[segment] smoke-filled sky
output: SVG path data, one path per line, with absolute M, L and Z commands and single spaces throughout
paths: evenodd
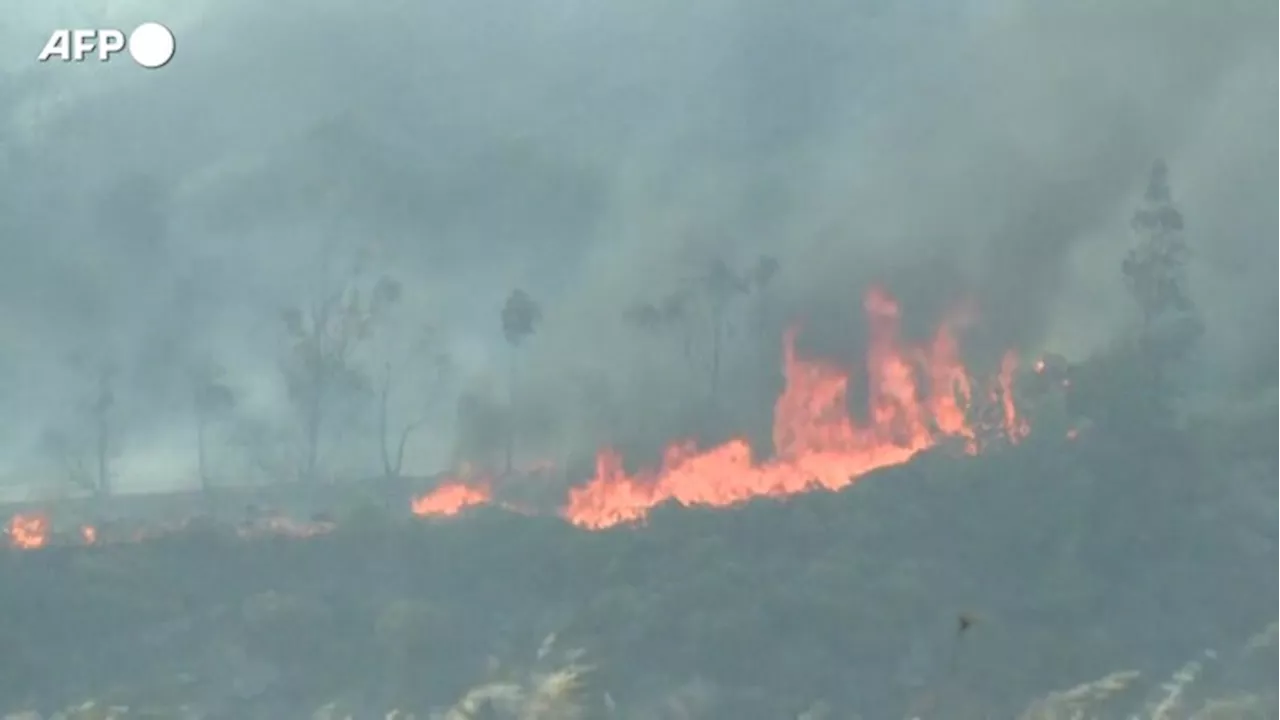
M 903 301 L 908 323 L 927 327 L 962 300 L 977 308 L 976 342 L 1082 356 L 1111 339 L 1131 318 L 1118 265 L 1130 240 L 1128 222 L 1154 159 L 1165 158 L 1194 251 L 1195 293 L 1210 327 L 1206 384 L 1273 366 L 1276 351 L 1277 143 L 1276 6 L 1264 0 L 1064 3 L 717 0 L 369 3 L 336 0 L 192 3 L 15 0 L 0 28 L 0 478 L 21 485 L 59 477 L 46 437 L 84 424 L 93 362 L 117 365 L 118 484 L 137 488 L 192 483 L 195 453 L 186 367 L 209 359 L 226 368 L 240 435 L 286 440 L 293 423 L 280 373 L 282 307 L 306 302 L 335 277 L 322 269 L 364 250 L 405 285 L 404 305 L 363 358 L 370 369 L 393 357 L 401 379 L 393 403 L 401 421 L 432 398 L 431 424 L 410 447 L 406 470 L 428 473 L 458 460 L 454 401 L 461 390 L 504 398 L 510 358 L 497 315 L 512 288 L 525 288 L 542 306 L 542 323 L 517 355 L 522 414 L 551 454 L 618 439 L 609 433 L 679 431 L 668 399 L 690 381 L 678 353 L 621 320 L 627 306 L 658 301 L 718 258 L 741 270 L 765 254 L 779 259 L 767 333 L 802 318 L 805 347 L 852 357 L 860 339 L 860 294 L 880 281 Z M 163 70 L 143 71 L 122 56 L 109 64 L 38 64 L 34 58 L 53 27 L 133 26 L 145 20 L 165 22 L 177 36 L 178 54 Z M 338 410 L 330 461 L 336 474 L 377 473 L 366 406 Z M 443 384 L 433 379 L 430 360 L 400 340 L 432 325 L 456 368 Z M 758 353 L 739 331 L 728 352 Z M 652 418 L 604 423 L 600 415 Z M 246 472 L 228 459 L 223 473 Z

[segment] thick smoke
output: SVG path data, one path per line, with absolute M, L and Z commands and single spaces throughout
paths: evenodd
M 604 441 L 650 448 L 674 434 L 758 427 L 774 391 L 777 338 L 788 321 L 804 322 L 803 347 L 851 359 L 861 347 L 860 295 L 871 281 L 885 284 L 904 302 L 908 330 L 927 328 L 964 300 L 976 311 L 969 350 L 980 360 L 1006 346 L 1084 355 L 1105 343 L 1130 320 L 1118 267 L 1128 241 L 1128 220 L 1154 159 L 1165 159 L 1196 250 L 1196 296 L 1207 314 L 1212 352 L 1206 379 L 1270 372 L 1276 344 L 1270 268 L 1276 259 L 1275 4 L 1243 1 L 1221 9 L 1190 1 L 1034 7 L 996 1 L 936 4 L 727 2 L 345 3 L 316 3 L 114 4 L 111 11 L 21 3 L 18 22 L 1 30 L 0 114 L 5 192 L 0 198 L 1 474 L 23 483 L 50 476 L 47 431 L 81 418 L 99 365 L 117 367 L 120 484 L 141 487 L 189 482 L 194 472 L 188 371 L 196 359 L 215 359 L 239 393 L 237 437 L 271 438 L 294 422 L 280 376 L 280 308 L 314 298 L 323 284 L 322 257 L 372 250 L 377 268 L 394 272 L 407 290 L 388 345 L 364 360 L 375 370 L 391 355 L 406 368 L 405 404 L 440 390 L 430 357 L 417 362 L 406 339 L 428 323 L 446 338 L 454 368 L 405 469 L 423 473 L 500 445 L 493 415 L 514 382 L 527 459 L 564 459 Z M 766 298 L 735 299 L 726 316 L 724 388 L 714 423 L 679 401 L 706 391 L 706 372 L 683 356 L 681 330 L 645 331 L 626 319 L 627 308 L 660 303 L 719 263 L 741 273 L 764 255 L 779 261 Z M 179 56 L 163 71 L 143 72 L 123 65 L 40 66 L 30 59 L 54 26 L 166 20 L 177 33 Z M 342 411 L 331 460 L 338 474 L 378 473 L 367 405 Z M 498 318 L 505 297 L 517 286 L 539 301 L 543 321 L 511 359 Z M 228 438 L 229 473 L 287 465 Z M 709 322 L 704 311 L 694 332 L 698 362 L 705 361 Z M 471 411 L 455 423 L 454 400 L 465 391 Z

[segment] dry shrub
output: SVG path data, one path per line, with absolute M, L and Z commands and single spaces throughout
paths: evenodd
M 583 702 L 586 675 L 592 671 L 592 666 L 580 663 L 581 651 L 574 650 L 565 654 L 566 661 L 558 667 L 544 671 L 534 670 L 514 679 L 493 681 L 474 686 L 449 708 L 431 714 L 431 720 L 479 720 L 486 712 L 512 720 L 581 720 L 586 714 Z M 537 652 L 537 661 L 546 661 L 551 655 L 556 638 L 553 633 L 543 641 Z
M 1241 693 L 1224 697 L 1205 699 L 1197 709 L 1191 703 L 1188 693 L 1206 668 L 1201 660 L 1193 660 L 1180 668 L 1165 682 L 1159 686 L 1160 693 L 1147 703 L 1140 712 L 1125 716 L 1130 720 L 1250 720 L 1276 717 L 1275 698 L 1269 701 L 1260 696 Z M 1054 692 L 1034 702 L 1019 716 L 1019 720 L 1096 720 L 1102 717 L 1116 717 L 1115 713 L 1100 714 L 1101 707 L 1137 683 L 1139 675 L 1135 670 L 1109 674 L 1103 678 L 1063 691 Z M 1239 656 L 1239 660 L 1247 660 L 1251 654 L 1275 644 L 1277 623 L 1272 622 L 1248 640 Z M 1206 650 L 1205 659 L 1216 660 L 1218 655 Z
M 1102 678 L 1078 685 L 1071 689 L 1054 692 L 1034 702 L 1019 716 L 1019 720 L 1083 720 L 1090 716 L 1086 714 L 1090 709 L 1125 691 L 1136 681 L 1141 674 L 1135 671 L 1123 671 L 1110 674 Z

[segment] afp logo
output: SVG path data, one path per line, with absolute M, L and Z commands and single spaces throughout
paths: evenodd
M 41 62 L 57 59 L 63 62 L 82 62 L 92 56 L 99 62 L 108 62 L 112 55 L 126 49 L 135 62 L 144 68 L 155 69 L 163 67 L 172 60 L 176 47 L 175 39 L 171 31 L 161 23 L 149 22 L 139 26 L 126 36 L 122 31 L 114 29 L 55 29 L 36 59 Z

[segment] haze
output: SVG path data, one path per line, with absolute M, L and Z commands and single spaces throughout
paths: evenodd
M 956 303 L 972 303 L 981 322 L 973 346 L 1081 356 L 1103 345 L 1131 320 L 1118 267 L 1130 240 L 1128 222 L 1154 160 L 1165 159 L 1195 254 L 1191 272 L 1209 333 L 1194 385 L 1225 393 L 1275 375 L 1277 228 L 1276 6 L 1265 2 L 1014 3 L 1010 2 L 640 2 L 356 3 L 352 2 L 54 3 L 19 0 L 0 34 L 0 481 L 22 489 L 57 485 L 62 471 L 46 439 L 81 424 L 94 379 L 84 363 L 110 362 L 119 369 L 116 485 L 122 491 L 195 486 L 197 468 L 188 371 L 203 360 L 222 366 L 238 400 L 216 463 L 221 480 L 266 472 L 231 435 L 291 439 L 298 432 L 279 367 L 284 340 L 279 310 L 314 298 L 326 258 L 340 265 L 363 250 L 404 285 L 404 304 L 365 361 L 374 370 L 392 356 L 404 367 L 398 413 L 429 404 L 431 421 L 409 446 L 404 471 L 423 476 L 471 459 L 454 410 L 459 396 L 506 398 L 509 355 L 498 314 L 512 288 L 523 288 L 541 305 L 542 323 L 520 351 L 519 414 L 530 428 L 522 456 L 575 462 L 601 443 L 648 446 L 699 428 L 672 403 L 688 380 L 622 317 L 634 303 L 656 301 L 716 259 L 742 269 L 764 254 L 779 261 L 774 338 L 791 319 L 804 321 L 804 345 L 839 358 L 858 351 L 861 295 L 871 281 L 892 289 L 912 321 L 927 327 Z M 145 72 L 122 57 L 107 65 L 36 64 L 34 57 L 53 27 L 133 26 L 145 20 L 165 22 L 177 35 L 178 55 L 164 70 Z M 330 477 L 352 479 L 380 473 L 367 402 L 338 412 L 323 462 Z M 776 391 L 751 377 L 735 380 L 735 395 L 768 401 Z M 437 330 L 432 352 L 415 355 L 407 342 L 425 324 Z M 454 369 L 441 380 L 430 363 L 446 352 Z M 759 351 L 739 342 L 735 357 Z

